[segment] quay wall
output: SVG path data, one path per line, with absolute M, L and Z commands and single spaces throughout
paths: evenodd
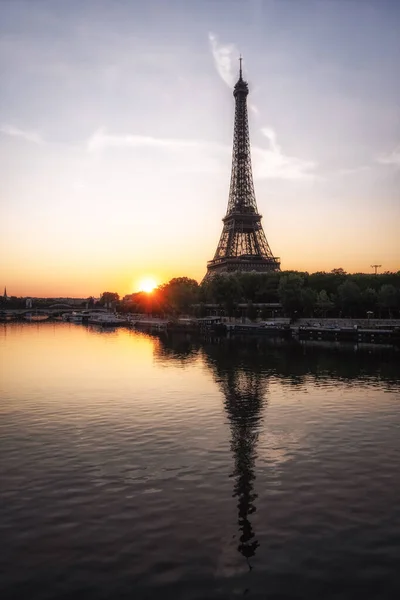
M 356 326 L 363 328 L 373 328 L 380 327 L 378 328 L 391 327 L 400 327 L 400 319 L 360 319 L 356 318 L 352 319 L 346 318 L 299 318 L 292 324 L 297 327 L 306 326 L 319 326 L 323 327 L 328 326 L 335 326 L 339 328 L 347 328 Z

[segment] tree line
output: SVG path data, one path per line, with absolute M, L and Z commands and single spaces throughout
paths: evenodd
M 400 316 L 400 271 L 396 273 L 390 272 L 375 275 L 361 273 L 349 274 L 339 267 L 329 272 L 312 273 L 293 271 L 286 271 L 261 274 L 252 272 L 217 275 L 210 280 L 199 284 L 193 279 L 182 277 L 172 279 L 167 283 L 160 286 L 150 294 L 142 292 L 126 296 L 118 303 L 120 311 L 161 315 L 172 315 L 193 314 L 199 316 L 207 314 L 207 305 L 214 304 L 228 316 L 243 316 L 243 304 L 250 319 L 259 316 L 266 318 L 271 315 L 271 307 L 257 305 L 279 304 L 282 308 L 276 307 L 276 313 L 292 317 L 355 317 L 364 318 L 368 316 L 396 318 Z
M 386 272 L 381 274 L 347 273 L 340 267 L 329 272 L 319 272 L 313 273 L 294 271 L 273 272 L 264 274 L 252 272 L 217 275 L 210 280 L 200 283 L 188 277 L 174 278 L 155 289 L 152 293 L 140 292 L 128 295 L 121 299 L 118 293 L 105 291 L 97 301 L 92 297 L 82 301 L 82 306 L 93 307 L 104 306 L 124 313 L 128 312 L 162 316 L 172 316 L 189 315 L 204 316 L 210 312 L 210 304 L 228 316 L 242 317 L 244 312 L 251 319 L 282 315 L 294 318 L 303 317 L 337 317 L 364 318 L 368 316 L 379 318 L 400 318 L 400 272 Z M 13 297 L 8 299 L 0 297 L 0 308 L 25 308 L 25 299 Z M 35 306 L 45 307 L 54 302 L 50 299 L 35 300 Z

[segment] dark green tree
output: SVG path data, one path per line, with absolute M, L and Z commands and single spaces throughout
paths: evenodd
M 317 296 L 316 302 L 316 306 L 319 313 L 322 317 L 326 317 L 329 312 L 334 308 L 334 303 L 328 295 L 326 290 L 321 290 Z
M 339 285 L 337 297 L 339 305 L 343 312 L 345 316 L 353 317 L 357 315 L 361 307 L 361 294 L 359 286 L 354 282 L 347 279 L 345 282 Z
M 385 284 L 380 288 L 378 298 L 380 307 L 388 311 L 389 318 L 393 318 L 393 311 L 399 307 L 399 292 L 393 285 L 389 284 Z
M 362 291 L 361 296 L 361 301 L 364 312 L 375 312 L 378 307 L 378 294 L 373 288 L 369 287 Z
M 265 303 L 274 303 L 279 302 L 278 289 L 280 277 L 280 273 L 276 272 L 270 272 L 272 273 L 267 273 L 261 277 L 260 282 L 260 286 L 258 296 L 258 301 Z
M 227 312 L 228 316 L 233 316 L 236 310 L 237 305 L 242 296 L 241 278 L 236 275 L 223 274 L 225 275 L 217 275 L 205 284 L 207 287 L 207 295 L 210 301 L 217 304 Z
M 302 307 L 302 311 L 305 316 L 312 316 L 317 303 L 318 296 L 315 290 L 308 287 L 303 287 L 300 292 L 300 298 Z
M 279 299 L 286 314 L 293 316 L 300 313 L 302 310 L 301 291 L 303 286 L 303 277 L 294 273 L 290 273 L 289 275 L 283 275 L 280 280 L 278 288 Z
M 166 311 L 178 315 L 190 312 L 192 305 L 197 303 L 199 284 L 193 279 L 185 277 L 172 278 L 167 284 L 159 287 L 156 291 L 155 297 L 159 300 L 160 304 L 164 305 Z
M 114 292 L 103 292 L 101 296 L 99 301 L 100 305 L 105 306 L 110 306 L 114 303 L 118 303 L 119 301 L 119 294 Z
M 239 277 L 239 284 L 241 288 L 243 299 L 246 302 L 257 302 L 260 295 L 261 290 L 263 282 L 263 275 L 258 273 L 242 273 Z

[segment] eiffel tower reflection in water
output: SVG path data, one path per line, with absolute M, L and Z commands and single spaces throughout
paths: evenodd
M 174 360 L 181 364 L 195 360 L 202 353 L 206 366 L 210 369 L 225 399 L 224 404 L 231 432 L 230 447 L 233 455 L 234 465 L 231 476 L 234 480 L 233 495 L 237 500 L 239 537 L 238 551 L 244 556 L 251 570 L 250 559 L 254 556 L 259 545 L 250 517 L 256 512 L 255 463 L 257 455 L 256 448 L 262 423 L 262 416 L 268 384 L 268 380 L 261 368 L 262 360 L 257 346 L 253 346 L 213 342 L 207 343 L 204 339 L 202 345 L 192 344 L 188 336 L 177 336 L 169 337 L 157 336 L 161 342 L 155 352 L 157 358 L 163 360 Z
M 254 558 L 257 553 L 257 565 L 265 564 L 266 556 L 275 557 L 276 544 L 280 526 L 270 527 L 274 521 L 274 511 L 279 513 L 279 502 L 275 497 L 267 514 L 264 506 L 257 506 L 261 501 L 257 494 L 256 467 L 258 450 L 262 456 L 264 465 L 274 462 L 273 424 L 275 417 L 271 413 L 268 440 L 261 433 L 267 428 L 263 420 L 268 401 L 267 393 L 272 395 L 277 381 L 289 391 L 289 396 L 308 385 L 317 388 L 332 388 L 337 384 L 349 390 L 360 384 L 384 381 L 388 391 L 395 390 L 398 383 L 398 367 L 392 351 L 385 348 L 354 349 L 352 345 L 283 343 L 278 345 L 267 338 L 244 337 L 239 339 L 198 337 L 183 334 L 177 335 L 158 334 L 154 350 L 155 359 L 165 364 L 176 363 L 179 367 L 197 363 L 201 370 L 205 366 L 222 393 L 227 424 L 230 429 L 230 445 L 233 467 L 227 469 L 232 478 L 233 486 L 223 484 L 225 494 L 230 495 L 232 488 L 236 511 L 234 533 L 239 532 L 234 546 L 228 542 L 224 525 L 219 529 L 220 541 L 218 549 L 225 572 L 236 573 L 237 563 L 231 561 L 233 553 L 241 561 L 245 559 L 250 570 L 256 565 Z M 296 438 L 290 435 L 285 446 L 288 452 L 296 451 Z M 271 473 L 264 468 L 260 474 L 265 491 Z M 292 496 L 285 500 L 287 507 L 297 507 L 297 501 Z M 277 589 L 286 584 L 280 575 L 276 581 Z M 262 510 L 262 520 L 256 513 L 256 506 Z M 232 517 L 228 517 L 229 531 L 232 532 Z M 229 513 L 227 501 L 225 496 L 223 505 Z M 223 431 L 225 441 L 229 434 Z
M 257 359 L 251 351 L 252 357 L 247 356 L 249 348 L 245 351 L 237 345 L 206 344 L 202 347 L 206 356 L 206 362 L 213 372 L 215 379 L 225 398 L 224 404 L 231 431 L 231 441 L 230 445 L 234 462 L 233 470 L 231 475 L 234 480 L 233 495 L 237 500 L 239 539 L 237 549 L 245 558 L 251 570 L 250 558 L 254 557 L 259 545 L 252 523 L 252 516 L 256 510 L 256 504 L 257 494 L 255 490 L 255 463 L 257 455 L 256 448 L 262 423 L 263 409 L 269 381 L 257 366 Z

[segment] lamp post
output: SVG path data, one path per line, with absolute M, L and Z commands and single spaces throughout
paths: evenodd
M 372 267 L 375 271 L 375 275 L 377 275 L 377 272 L 378 268 L 379 268 L 383 265 L 373 264 L 375 265 L 371 265 L 371 269 Z

